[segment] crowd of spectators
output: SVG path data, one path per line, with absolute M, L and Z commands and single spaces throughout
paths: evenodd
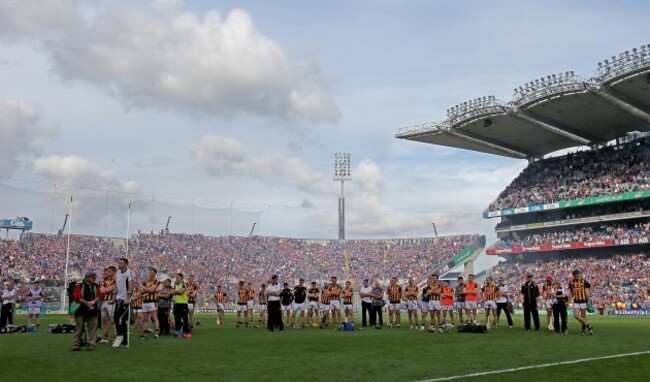
M 584 242 L 588 243 L 591 242 L 607 240 L 628 240 L 632 242 L 641 238 L 650 238 L 650 222 L 637 222 L 632 224 L 615 224 L 603 225 L 596 227 L 578 227 L 566 230 L 560 230 L 545 232 L 538 232 L 531 234 L 523 234 L 514 232 L 503 238 L 495 244 L 494 248 L 499 249 L 506 249 L 516 247 L 525 247 L 563 244 Z
M 551 276 L 554 280 L 560 280 L 564 286 L 568 286 L 572 271 L 577 268 L 592 285 L 591 299 L 594 306 L 602 305 L 608 307 L 624 306 L 628 309 L 638 308 L 643 309 L 650 309 L 650 294 L 648 288 L 650 284 L 650 259 L 648 254 L 635 254 L 631 255 L 617 255 L 607 258 L 581 257 L 567 257 L 560 260 L 542 261 L 531 263 L 524 263 L 508 261 L 500 263 L 487 273 L 497 279 L 502 276 L 511 290 L 517 290 L 525 281 L 526 273 L 534 274 L 534 279 L 540 286 L 544 283 L 547 276 Z M 510 297 L 517 304 L 522 303 L 522 296 L 514 292 Z
M 644 138 L 619 146 L 608 146 L 600 149 L 571 153 L 564 156 L 549 158 L 530 163 L 522 172 L 498 197 L 487 209 L 491 211 L 553 203 L 599 196 L 646 190 L 650 189 L 650 151 L 648 147 L 648 138 Z
M 381 240 L 316 240 L 257 236 L 249 237 L 210 237 L 198 234 L 136 234 L 129 242 L 129 256 L 131 267 L 138 277 L 145 278 L 148 267 L 155 267 L 161 275 L 172 275 L 177 272 L 192 274 L 201 285 L 210 288 L 218 283 L 231 284 L 241 279 L 258 286 L 276 272 L 286 281 L 295 282 L 300 278 L 320 282 L 334 276 L 347 280 L 359 281 L 365 278 L 388 279 L 393 276 L 403 279 L 410 277 L 421 279 L 428 273 L 441 267 L 466 248 L 477 243 L 479 235 L 446 236 L 442 237 Z M 37 279 L 45 286 L 62 286 L 67 255 L 68 260 L 68 276 L 78 278 L 89 270 L 98 271 L 108 265 L 115 265 L 118 258 L 126 255 L 126 240 L 120 239 L 71 235 L 70 250 L 67 254 L 67 236 L 36 234 L 26 234 L 19 240 L 0 240 L 0 278 L 16 280 L 21 285 Z

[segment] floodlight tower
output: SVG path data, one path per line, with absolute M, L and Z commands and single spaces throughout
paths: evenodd
M 347 180 L 351 180 L 351 154 L 347 153 L 335 153 L 334 158 L 334 176 L 333 181 L 341 181 L 341 193 L 338 202 L 338 236 L 339 240 L 345 240 L 345 210 L 344 187 L 344 182 Z

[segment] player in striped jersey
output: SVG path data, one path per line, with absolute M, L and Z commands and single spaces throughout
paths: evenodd
M 135 325 L 136 331 L 140 331 L 142 324 L 142 316 L 143 298 L 140 287 L 142 287 L 138 281 L 134 281 L 134 290 L 131 302 L 131 307 L 133 308 L 135 315 Z
M 266 326 L 266 316 L 268 304 L 268 299 L 265 291 L 266 289 L 266 284 L 261 284 L 261 288 L 258 294 L 259 314 L 259 318 L 257 328 L 260 328 Z
M 214 300 L 217 308 L 217 315 L 216 324 L 219 325 L 225 324 L 225 305 L 228 300 L 228 294 L 222 290 L 221 285 L 218 285 L 214 296 Z
M 245 322 L 248 327 L 248 308 L 247 306 L 249 289 L 245 287 L 243 279 L 242 281 L 239 281 L 239 287 L 237 291 L 237 305 L 236 309 L 237 319 L 236 327 L 239 328 L 239 326 Z M 241 317 L 242 312 L 244 316 L 244 322 L 242 322 Z
M 343 300 L 344 311 L 347 322 L 354 323 L 353 306 L 353 298 L 354 290 L 351 285 L 351 281 L 346 281 L 342 296 Z
M 484 307 L 486 316 L 486 321 L 485 326 L 490 330 L 490 312 L 492 312 L 493 320 L 496 320 L 496 300 L 499 294 L 499 290 L 497 285 L 493 283 L 492 277 L 487 277 L 486 282 L 482 288 L 482 298 L 484 303 Z M 496 327 L 496 321 L 492 324 Z
M 187 281 L 187 289 L 189 293 L 188 307 L 190 328 L 191 330 L 194 326 L 194 315 L 198 296 L 199 284 L 195 282 L 194 275 L 189 275 Z
M 341 293 L 342 289 L 340 285 L 337 281 L 337 277 L 333 276 L 331 279 L 331 283 L 329 288 L 330 292 L 330 302 L 332 317 L 332 323 L 335 328 L 342 323 L 341 314 L 341 306 L 340 301 Z
M 331 299 L 330 292 L 330 286 L 328 282 L 324 282 L 323 288 L 321 292 L 321 299 L 320 297 L 321 303 L 322 314 L 321 323 L 321 328 L 327 328 L 328 324 L 330 308 L 330 303 Z
M 253 319 L 254 304 L 255 294 L 255 290 L 251 282 L 248 282 L 247 285 L 249 293 L 249 298 L 247 303 L 248 313 L 248 319 L 250 324 L 252 325 Z
M 160 283 L 157 279 L 157 271 L 154 267 L 148 270 L 148 278 L 142 284 L 141 291 L 143 295 L 142 336 L 141 339 L 147 338 L 143 336 L 150 334 L 149 325 L 149 321 L 153 319 L 155 329 L 154 336 L 157 340 L 159 338 L 160 326 L 158 321 L 157 306 L 156 306 L 158 298 L 157 293 Z
M 308 290 L 307 298 L 308 300 L 307 306 L 308 310 L 308 319 L 310 323 L 314 323 L 313 319 L 315 314 L 316 322 L 318 322 L 319 318 L 319 301 L 320 291 L 315 281 L 311 282 L 311 286 Z
M 396 328 L 400 328 L 401 320 L 401 301 L 403 292 L 401 286 L 397 283 L 397 277 L 392 277 L 389 285 L 387 289 L 389 300 L 388 313 L 389 311 L 389 319 L 388 328 L 392 328 L 393 324 L 393 317 L 395 317 Z
M 546 276 L 546 281 L 544 285 L 542 285 L 540 294 L 543 296 L 544 304 L 546 309 L 547 317 L 547 329 L 553 331 L 554 327 L 552 320 L 553 314 L 552 316 L 552 312 L 553 300 L 555 299 L 554 292 L 554 285 L 552 281 L 552 276 Z
M 435 327 L 437 322 L 438 329 L 439 333 L 443 331 L 441 326 L 442 322 L 441 317 L 442 306 L 441 301 L 442 287 L 439 281 L 439 276 L 436 274 L 432 274 L 428 282 L 430 299 L 429 306 L 429 313 L 431 321 L 431 326 Z
M 101 313 L 103 336 L 99 343 L 107 344 L 109 341 L 110 329 L 115 327 L 113 322 L 115 305 L 116 287 L 115 275 L 118 270 L 113 266 L 111 266 L 103 269 L 103 279 L 100 283 L 100 291 L 102 296 Z
M 417 311 L 418 309 L 417 299 L 418 297 L 418 286 L 414 282 L 414 278 L 409 278 L 405 293 L 406 299 L 407 308 L 409 320 L 410 330 L 417 329 L 418 321 Z
M 569 289 L 572 295 L 574 315 L 575 319 L 581 323 L 582 327 L 581 333 L 584 335 L 587 328 L 589 331 L 590 335 L 593 335 L 593 326 L 587 322 L 586 313 L 587 305 L 589 302 L 589 296 L 592 286 L 581 274 L 580 270 L 574 270 L 572 273 L 572 278 L 569 283 Z

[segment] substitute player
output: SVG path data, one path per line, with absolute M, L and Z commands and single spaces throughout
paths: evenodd
M 141 289 L 143 293 L 143 305 L 142 328 L 143 332 L 142 336 L 148 336 L 150 332 L 149 325 L 150 320 L 153 320 L 154 326 L 154 338 L 158 340 L 160 331 L 160 325 L 157 312 L 157 301 L 158 299 L 157 292 L 161 283 L 157 279 L 157 270 L 154 268 L 150 268 L 148 272 L 148 278 L 143 283 Z
M 346 281 L 345 286 L 342 293 L 343 305 L 345 317 L 346 322 L 354 323 L 353 306 L 353 299 L 354 289 L 353 289 L 350 281 Z
M 29 289 L 26 299 L 28 303 L 28 325 L 32 325 L 32 320 L 34 320 L 37 329 L 40 329 L 40 312 L 45 295 L 45 293 L 39 284 L 37 280 L 33 282 L 33 287 Z
M 442 306 L 441 302 L 442 288 L 437 274 L 433 274 L 430 278 L 429 285 L 429 293 L 430 297 L 429 308 L 429 313 L 431 320 L 431 326 L 435 328 L 437 324 L 438 331 L 442 333 L 443 331 L 441 326 L 442 322 L 441 317 Z
M 141 285 L 137 280 L 134 284 L 134 289 L 133 298 L 131 302 L 131 307 L 133 308 L 135 315 L 135 325 L 136 331 L 141 331 L 142 326 L 143 304 L 143 298 L 141 290 Z M 143 339 L 143 337 L 140 338 Z
M 465 301 L 465 297 L 464 290 L 465 286 L 463 277 L 459 276 L 457 279 L 457 284 L 455 288 L 455 300 L 454 305 L 458 312 L 459 321 L 459 325 L 463 325 L 463 312 L 466 308 Z
M 454 300 L 455 290 L 450 285 L 449 280 L 443 281 L 441 296 L 442 314 L 442 318 L 443 326 L 446 326 L 446 318 L 448 312 L 452 328 L 455 324 L 454 317 Z
M 291 305 L 294 299 L 293 292 L 289 285 L 285 281 L 284 286 L 280 293 L 281 310 L 282 314 L 286 313 L 286 322 L 290 324 L 291 312 Z
M 114 266 L 110 266 L 103 269 L 103 279 L 100 283 L 101 300 L 101 315 L 103 332 L 103 336 L 99 343 L 101 344 L 105 344 L 109 343 L 110 330 L 114 325 L 114 314 L 115 306 L 116 286 L 115 275 L 117 270 Z
M 482 296 L 486 317 L 486 321 L 485 326 L 490 330 L 490 312 L 492 312 L 494 322 L 493 325 L 496 326 L 496 307 L 497 309 L 496 300 L 499 295 L 499 289 L 497 285 L 493 283 L 492 277 L 487 277 L 485 285 L 482 288 Z
M 389 301 L 388 310 L 389 318 L 388 329 L 393 327 L 394 316 L 395 320 L 396 328 L 400 329 L 401 323 L 401 301 L 403 292 L 401 286 L 397 282 L 397 277 L 392 277 L 390 281 L 389 285 L 387 289 Z
M 337 277 L 331 277 L 331 283 L 329 288 L 330 292 L 330 303 L 331 307 L 330 310 L 332 314 L 332 324 L 336 327 L 342 323 L 341 316 L 341 305 L 340 300 L 342 289 L 340 285 L 337 281 Z
M 228 294 L 222 290 L 221 285 L 218 285 L 214 296 L 214 300 L 217 308 L 217 315 L 216 324 L 219 325 L 225 324 L 225 305 L 228 300 Z
M 266 318 L 268 303 L 268 298 L 266 292 L 266 284 L 261 284 L 261 288 L 258 294 L 259 314 L 259 318 L 257 327 L 260 328 L 266 326 Z
M 593 335 L 593 326 L 587 322 L 586 311 L 589 300 L 589 294 L 592 287 L 590 283 L 582 276 L 579 270 L 574 270 L 572 273 L 572 278 L 569 283 L 569 287 L 573 300 L 574 317 L 582 324 L 581 334 L 584 335 L 586 329 L 589 330 L 590 335 Z
M 321 324 L 321 328 L 327 328 L 328 324 L 330 308 L 330 303 L 331 299 L 329 282 L 324 282 L 323 288 L 321 292 L 321 299 L 320 297 L 322 314 Z
M 465 304 L 468 322 L 473 323 L 478 323 L 477 312 L 478 304 L 479 286 L 474 280 L 474 275 L 470 274 L 468 277 L 468 281 L 465 283 L 464 288 Z
M 299 311 L 299 326 L 300 328 L 304 327 L 305 323 L 305 302 L 307 295 L 307 289 L 304 283 L 304 279 L 300 278 L 298 285 L 294 286 L 293 293 L 294 298 L 291 316 L 290 326 L 295 329 L 296 321 L 296 316 Z
M 418 295 L 418 286 L 414 282 L 413 278 L 408 278 L 408 284 L 405 291 L 406 302 L 409 321 L 409 330 L 417 329 L 418 323 L 418 315 L 417 317 L 418 305 L 417 301 Z
M 199 283 L 195 282 L 194 275 L 189 275 L 187 281 L 187 288 L 189 297 L 188 304 L 189 321 L 190 325 L 190 330 L 192 330 L 194 326 L 195 321 L 194 320 L 194 316 L 197 300 L 199 288 Z
M 248 288 L 246 288 L 243 281 L 239 281 L 239 285 L 237 293 L 237 305 L 236 310 L 237 320 L 236 327 L 239 328 L 243 323 L 241 319 L 242 312 L 244 316 L 244 321 L 248 326 L 248 319 L 247 317 L 248 313 L 248 309 L 247 305 L 248 301 L 248 292 L 249 294 Z
M 307 300 L 308 299 L 307 305 L 308 311 L 308 317 L 309 321 L 313 324 L 313 319 L 315 314 L 317 323 L 319 319 L 319 301 L 320 291 L 315 281 L 311 281 L 311 286 L 308 290 Z
M 552 281 L 552 276 L 546 276 L 546 281 L 541 287 L 540 294 L 543 296 L 545 308 L 547 313 L 547 330 L 554 331 L 553 320 L 552 322 L 553 315 L 552 311 L 554 299 L 555 299 L 554 292 L 554 284 Z

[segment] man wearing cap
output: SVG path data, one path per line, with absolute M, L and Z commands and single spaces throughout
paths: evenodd
M 527 331 L 531 329 L 531 314 L 532 316 L 535 328 L 538 331 L 540 327 L 538 311 L 537 310 L 537 301 L 539 294 L 539 289 L 533 280 L 533 274 L 527 274 L 526 281 L 521 287 L 520 291 L 524 298 L 523 300 L 524 318 L 524 327 Z
M 268 285 L 265 290 L 266 295 L 268 299 L 268 317 L 267 326 L 269 331 L 273 332 L 277 327 L 281 333 L 284 331 L 282 319 L 280 299 L 281 287 L 278 282 L 278 275 L 273 275 L 270 280 Z
M 541 291 L 544 301 L 544 303 L 547 315 L 547 330 L 554 331 L 554 325 L 552 320 L 553 316 L 553 309 L 552 311 L 553 305 L 554 295 L 553 291 L 554 287 L 552 276 L 546 276 L 546 281 L 544 285 L 542 285 Z
M 73 297 L 75 302 L 79 304 L 74 314 L 75 318 L 75 327 L 74 340 L 72 350 L 79 351 L 82 345 L 82 338 L 85 330 L 87 332 L 87 350 L 90 351 L 94 350 L 96 339 L 96 332 L 98 324 L 98 308 L 97 304 L 101 299 L 101 292 L 96 283 L 96 275 L 93 271 L 86 274 L 82 283 L 75 286 Z
M 5 283 L 5 289 L 2 294 L 2 306 L 0 314 L 0 328 L 3 328 L 7 326 L 7 324 L 12 325 L 14 324 L 13 312 L 16 300 L 16 291 L 14 287 L 14 283 L 11 281 Z

